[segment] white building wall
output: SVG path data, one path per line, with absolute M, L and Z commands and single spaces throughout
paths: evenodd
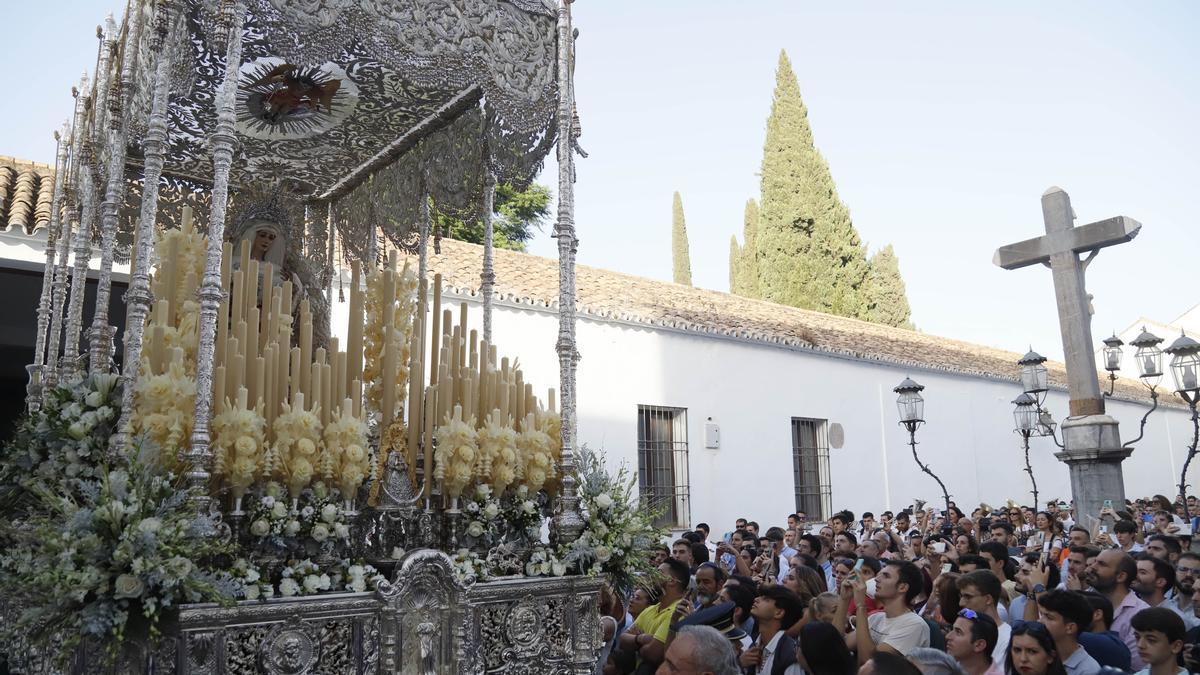
M 579 441 L 605 450 L 613 466 L 622 461 L 637 468 L 637 405 L 643 404 L 687 408 L 692 523 L 709 522 L 715 531 L 727 531 L 739 515 L 765 523 L 779 523 L 795 508 L 790 421 L 792 417 L 819 418 L 842 424 L 845 430 L 845 447 L 829 450 L 833 508 L 853 511 L 899 509 L 919 498 L 936 504 L 941 499 L 936 483 L 915 466 L 904 429 L 898 425 L 893 387 L 907 375 L 925 385 L 927 424 L 918 431 L 918 451 L 946 483 L 953 499 L 966 511 L 983 501 L 996 506 L 1011 498 L 1026 503 L 1032 501 L 1018 436 L 1014 433 L 1011 400 L 1020 392 L 1016 383 L 832 357 L 751 343 L 581 317 L 577 328 L 581 359 L 578 374 Z M 552 310 L 497 305 L 494 317 L 494 337 L 501 354 L 517 358 L 541 398 L 548 387 L 558 388 L 557 317 Z M 1145 437 L 1124 467 L 1127 495 L 1171 494 L 1191 438 L 1191 424 L 1186 411 L 1160 408 L 1150 419 Z M 1068 470 L 1052 456 L 1057 449 L 1048 437 L 1031 439 L 1031 457 L 1042 500 L 1070 497 Z M 1133 439 L 1146 406 L 1110 400 L 1108 411 L 1120 421 L 1123 439 Z M 720 426 L 721 448 L 704 448 L 704 423 L 709 417 Z M 1067 412 L 1066 392 L 1052 392 L 1047 405 L 1059 422 Z M 481 307 L 470 297 L 469 320 L 474 328 L 482 328 Z M 335 329 L 344 334 L 345 305 L 335 305 Z

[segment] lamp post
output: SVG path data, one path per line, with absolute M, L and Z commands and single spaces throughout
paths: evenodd
M 1157 388 L 1163 378 L 1162 363 L 1162 351 L 1158 345 L 1164 340 L 1149 332 L 1144 326 L 1142 333 L 1129 343 L 1136 349 L 1134 357 L 1139 373 L 1139 378 L 1149 391 L 1152 402 L 1152 406 L 1145 414 L 1140 422 L 1139 433 L 1137 437 L 1123 444 L 1123 447 L 1132 447 L 1143 438 L 1148 417 L 1156 410 L 1158 403 L 1158 397 Z M 1105 353 L 1109 352 L 1106 346 Z
M 1012 401 L 1015 406 L 1014 413 L 1015 427 L 1014 431 L 1021 436 L 1026 467 L 1025 469 L 1031 479 L 1033 500 L 1034 505 L 1040 504 L 1038 497 L 1038 490 L 1035 477 L 1031 466 L 1029 454 L 1029 438 L 1037 433 L 1040 422 L 1036 399 L 1029 394 L 1023 393 Z
M 893 391 L 898 394 L 897 403 L 900 419 L 900 423 L 909 433 L 910 439 L 909 443 L 912 450 L 914 459 L 922 471 L 933 477 L 940 487 L 943 494 L 945 510 L 949 513 L 950 505 L 950 497 L 943 481 L 924 463 L 920 459 L 916 449 L 917 443 L 915 439 L 916 430 L 924 423 L 924 400 L 920 393 L 925 387 L 906 377 Z
M 1031 399 L 1037 421 L 1030 435 L 1043 436 L 1051 436 L 1058 447 L 1063 447 L 1055 435 L 1055 429 L 1056 425 L 1051 414 L 1043 407 L 1048 391 L 1048 374 L 1044 364 L 1048 359 L 1031 349 L 1017 362 L 1021 369 L 1019 378 L 1022 386 L 1023 393 Z
M 1103 340 L 1104 368 L 1109 373 L 1110 387 L 1109 391 L 1105 396 L 1110 396 L 1113 394 L 1118 377 L 1116 373 L 1120 370 L 1123 354 L 1122 348 L 1125 343 L 1114 333 L 1112 336 Z
M 1180 497 L 1186 509 L 1186 475 L 1190 464 L 1197 451 L 1198 441 L 1200 441 L 1200 418 L 1197 413 L 1197 405 L 1200 398 L 1200 343 L 1184 334 L 1179 337 L 1164 351 L 1172 357 L 1170 366 L 1175 386 L 1175 393 L 1187 402 L 1192 414 L 1193 432 L 1193 440 L 1189 448 L 1180 477 Z

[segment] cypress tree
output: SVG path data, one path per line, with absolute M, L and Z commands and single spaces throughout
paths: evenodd
M 743 282 L 743 249 L 738 243 L 736 235 L 731 235 L 729 259 L 729 286 L 731 294 L 740 295 L 746 295 Z
M 872 322 L 911 329 L 910 308 L 906 295 L 906 288 L 899 269 L 898 260 L 894 253 L 893 247 L 889 244 L 875 253 L 869 260 L 870 272 L 867 288 L 867 294 L 869 307 L 867 319 Z
M 740 284 L 742 289 L 740 294 L 752 298 L 761 298 L 761 288 L 757 246 L 759 222 L 759 211 L 758 202 L 753 199 L 748 199 L 744 211 L 743 240 L 744 244 L 739 266 L 741 278 Z
M 762 299 L 799 307 L 859 318 L 866 318 L 867 306 L 863 291 L 868 271 L 866 254 L 845 206 L 840 200 L 827 164 L 815 146 L 797 81 L 786 53 L 781 51 L 771 112 L 768 119 L 761 173 L 761 203 L 756 245 L 758 276 Z
M 680 194 L 676 191 L 673 198 L 672 249 L 673 275 L 673 281 L 677 283 L 692 286 L 689 248 L 682 202 Z

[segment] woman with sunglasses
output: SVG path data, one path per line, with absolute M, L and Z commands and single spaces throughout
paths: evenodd
M 1005 668 L 1006 675 L 1066 675 L 1066 670 L 1056 650 L 1054 641 L 1044 624 L 1034 621 L 1017 623 L 1012 630 Z

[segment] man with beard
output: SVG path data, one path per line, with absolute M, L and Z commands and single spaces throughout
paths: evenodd
M 645 663 L 656 668 L 663 661 L 672 617 L 678 604 L 683 600 L 690 581 L 690 574 L 686 564 L 674 558 L 669 558 L 657 568 L 662 578 L 659 604 L 647 607 L 640 613 L 633 626 L 619 637 L 620 651 L 630 654 L 636 654 L 638 665 Z
M 923 580 L 920 570 L 913 563 L 905 561 L 889 561 L 876 576 L 875 601 L 883 606 L 883 611 L 867 615 L 866 583 L 864 577 L 856 573 L 847 578 L 840 590 L 841 595 L 834 625 L 845 631 L 849 603 L 852 598 L 856 605 L 856 630 L 847 635 L 847 647 L 856 652 L 859 665 L 865 664 L 878 651 L 889 651 L 905 656 L 915 648 L 930 646 L 930 626 L 911 609 L 912 602 L 923 590 Z
M 1134 590 L 1142 600 L 1152 607 L 1157 607 L 1163 605 L 1169 592 L 1174 588 L 1176 579 L 1174 568 L 1164 561 L 1145 553 L 1137 558 L 1137 579 L 1133 586 Z
M 1168 606 L 1180 614 L 1189 630 L 1200 626 L 1200 620 L 1195 613 L 1197 607 L 1193 600 L 1197 578 L 1200 578 L 1200 555 L 1190 552 L 1182 553 L 1176 566 L 1176 584 L 1174 596 L 1168 600 Z
M 856 558 L 857 538 L 851 533 L 847 531 L 837 533 L 834 538 L 834 557 L 848 558 L 852 559 Z
M 1147 538 L 1147 542 L 1145 546 L 1145 553 L 1149 554 L 1156 558 L 1163 560 L 1173 566 L 1175 565 L 1182 552 L 1182 548 L 1177 538 L 1172 536 L 1160 534 L 1155 534 Z
M 1128 647 L 1131 653 L 1131 667 L 1135 670 L 1141 670 L 1144 665 L 1137 653 L 1137 639 L 1130 622 L 1138 612 L 1149 607 L 1131 591 L 1132 584 L 1136 582 L 1138 570 L 1136 561 L 1130 556 L 1119 549 L 1110 549 L 1101 552 L 1084 575 L 1088 585 L 1108 598 L 1114 609 L 1113 621 L 1111 629 L 1119 634 L 1123 643 Z
M 705 562 L 698 567 L 694 576 L 696 589 L 695 597 L 696 601 L 695 606 L 697 610 L 705 609 L 711 606 L 717 601 L 718 595 L 728 576 L 720 566 L 711 562 Z

